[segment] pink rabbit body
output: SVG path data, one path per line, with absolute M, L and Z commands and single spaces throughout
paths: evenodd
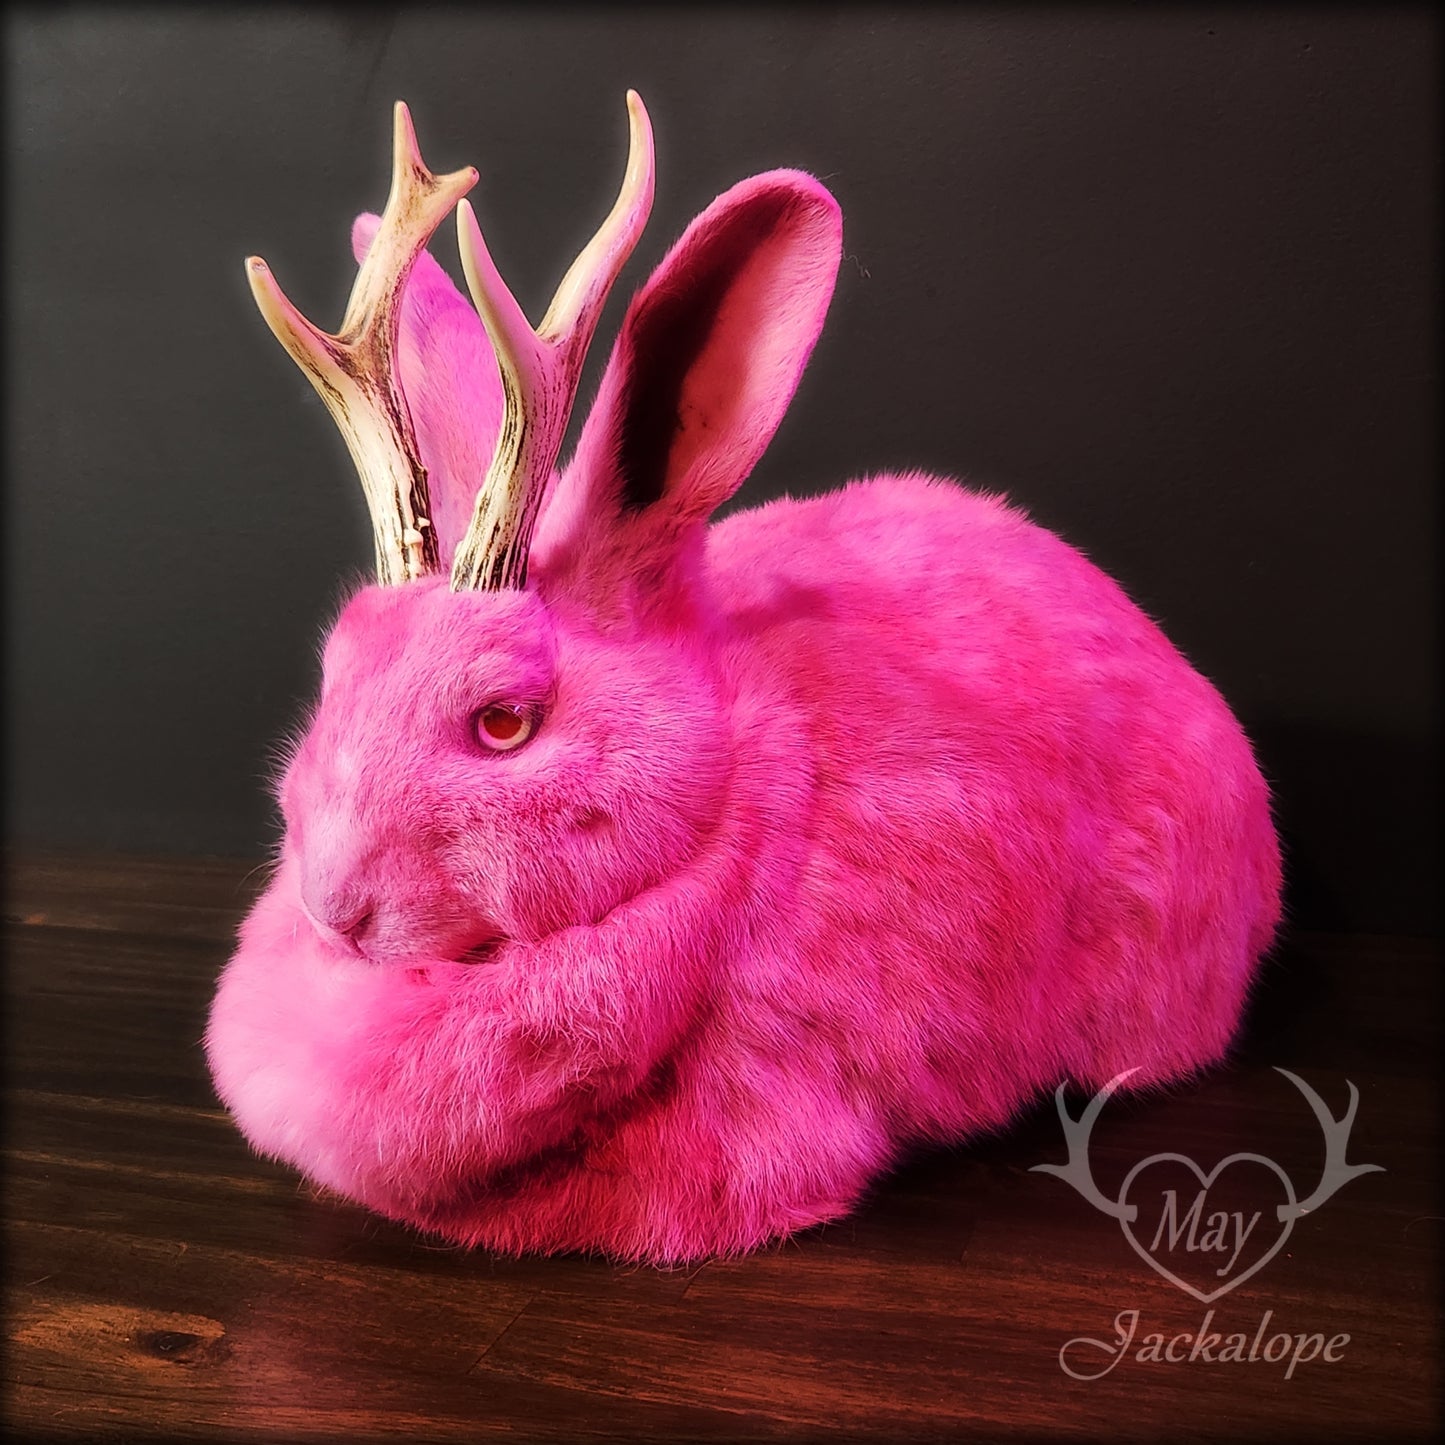
M 671 1262 L 744 1249 L 845 1212 L 905 1147 L 994 1127 L 1065 1077 L 1091 1089 L 1129 1068 L 1135 1085 L 1180 1078 L 1222 1056 L 1279 913 L 1279 862 L 1266 789 L 1242 731 L 1219 696 L 1107 576 L 1001 501 L 920 476 L 884 477 L 804 500 L 781 499 L 708 527 L 707 516 L 740 485 L 783 416 L 830 299 L 841 244 L 837 204 L 811 177 L 778 171 L 735 186 L 696 220 L 632 304 L 573 460 L 547 488 L 523 589 L 457 592 L 435 577 L 357 592 L 328 639 L 320 704 L 280 788 L 287 829 L 278 873 L 248 919 L 215 1000 L 206 1044 L 219 1092 L 254 1147 L 384 1214 L 462 1242 L 507 1251 L 600 1250 L 611 1256 Z M 406 290 L 399 366 L 429 474 L 443 555 L 454 548 L 501 414 L 496 366 L 474 312 L 424 254 Z M 475 718 L 499 702 L 536 730 L 510 752 L 479 747 Z M 363 217 L 354 240 L 363 255 L 376 223 Z

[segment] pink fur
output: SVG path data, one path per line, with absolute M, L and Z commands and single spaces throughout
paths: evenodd
M 220 1094 L 255 1147 L 373 1209 L 452 1239 L 505 1251 L 578 1249 L 663 1262 L 741 1250 L 843 1213 L 906 1146 L 996 1126 L 1063 1077 L 1090 1089 L 1131 1067 L 1136 1085 L 1180 1078 L 1222 1056 L 1279 913 L 1279 861 L 1266 790 L 1243 733 L 1218 695 L 1109 578 L 1003 502 L 920 476 L 885 476 L 808 500 L 781 499 L 708 528 L 707 516 L 740 485 L 780 421 L 823 321 L 841 250 L 837 204 L 811 177 L 780 171 L 736 186 L 694 222 L 632 304 L 575 457 L 548 493 L 525 592 L 452 594 L 439 579 L 357 593 L 328 639 L 320 705 L 280 787 L 287 827 L 278 873 L 246 922 L 214 1003 L 206 1044 Z M 429 257 L 415 271 L 404 316 L 403 375 L 451 546 L 496 425 L 495 372 L 472 314 Z M 497 698 L 542 708 L 541 727 L 516 753 L 489 755 L 473 740 L 471 717 Z

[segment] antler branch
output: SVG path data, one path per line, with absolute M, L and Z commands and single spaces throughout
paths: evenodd
M 540 326 L 534 331 L 494 265 L 469 202 L 458 206 L 459 245 L 469 290 L 496 352 L 504 393 L 504 414 L 496 449 L 466 535 L 455 551 L 451 580 L 452 590 L 518 588 L 525 584 L 530 539 L 547 481 L 560 449 L 580 379 L 583 362 L 611 286 L 634 247 L 650 213 L 654 183 L 654 157 L 651 125 L 639 95 L 627 92 L 630 131 L 629 160 L 617 201 L 599 230 L 566 273 Z
M 420 457 L 412 420 L 397 378 L 395 357 L 401 300 L 413 265 L 442 219 L 477 180 L 477 171 L 470 167 L 440 177 L 432 174 L 422 160 L 407 106 L 399 101 L 395 106 L 392 187 L 375 239 L 358 273 L 339 334 L 325 333 L 306 320 L 285 296 L 260 257 L 247 258 L 248 279 L 264 319 L 325 402 L 342 433 L 359 472 L 373 522 L 378 576 L 383 583 L 396 584 L 439 570 L 438 547 L 431 521 L 426 472 Z
M 1088 1154 L 1089 1137 L 1093 1126 L 1111 1096 L 1138 1068 L 1117 1075 L 1096 1094 L 1077 1121 L 1070 1116 L 1064 1101 L 1065 1085 L 1061 1083 L 1054 1095 L 1069 1153 L 1066 1165 L 1041 1164 L 1031 1167 L 1031 1172 L 1048 1172 L 1065 1180 L 1098 1210 L 1112 1217 L 1132 1220 L 1138 1211 L 1136 1205 L 1125 1206 L 1104 1196 L 1093 1180 Z
M 1326 1145 L 1326 1159 L 1319 1184 L 1310 1196 L 1292 1205 L 1286 1204 L 1278 1206 L 1277 1213 L 1281 1221 L 1299 1217 L 1317 1208 L 1354 1177 L 1371 1172 L 1384 1172 L 1384 1166 L 1346 1164 L 1345 1155 L 1359 1100 L 1358 1090 L 1352 1082 L 1347 1080 L 1350 1102 L 1343 1116 L 1337 1120 L 1321 1097 L 1301 1078 L 1288 1070 L 1276 1066 L 1276 1071 L 1288 1078 L 1302 1093 L 1318 1120 L 1324 1133 Z

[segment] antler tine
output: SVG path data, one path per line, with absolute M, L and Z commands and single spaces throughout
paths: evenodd
M 1320 1125 L 1325 1137 L 1326 1157 L 1319 1184 L 1310 1196 L 1291 1205 L 1279 1205 L 1277 1211 L 1279 1219 L 1297 1218 L 1317 1208 L 1353 1178 L 1368 1172 L 1384 1172 L 1384 1166 L 1347 1164 L 1346 1154 L 1359 1100 L 1358 1090 L 1352 1081 L 1346 1080 L 1350 1101 L 1343 1116 L 1337 1120 L 1320 1095 L 1300 1077 L 1289 1070 L 1276 1066 L 1276 1071 L 1290 1080 L 1303 1095 Z
M 626 98 L 629 116 L 629 158 L 622 185 L 612 211 L 566 273 L 537 332 L 548 339 L 581 341 L 584 349 L 595 329 L 610 287 L 636 245 L 650 213 L 654 191 L 654 152 L 649 118 L 638 93 L 629 90 Z
M 531 535 L 546 484 L 559 452 L 580 380 L 583 361 L 611 286 L 630 255 L 651 211 L 654 183 L 654 148 L 649 118 L 637 92 L 628 91 L 629 161 L 617 200 L 603 224 L 566 273 L 540 326 L 534 331 L 494 265 L 469 202 L 458 206 L 459 247 L 469 288 L 497 356 L 505 398 L 505 413 L 497 445 L 466 536 L 455 551 L 451 580 L 452 590 L 518 588 L 525 584 Z
M 1095 1208 L 1116 1218 L 1133 1220 L 1138 1207 L 1108 1200 L 1098 1188 L 1093 1178 L 1088 1151 L 1092 1128 L 1110 1097 L 1138 1068 L 1132 1068 L 1115 1076 L 1095 1095 L 1076 1121 L 1070 1116 L 1065 1100 L 1066 1084 L 1061 1083 L 1055 1093 L 1055 1103 L 1065 1137 L 1069 1157 L 1065 1165 L 1042 1164 L 1031 1166 L 1030 1172 L 1045 1172 L 1056 1175 L 1072 1185 Z
M 360 475 L 373 522 L 378 576 L 383 583 L 396 584 L 439 570 L 438 548 L 431 522 L 426 473 L 394 364 L 401 299 L 413 265 L 440 222 L 478 178 L 474 167 L 436 177 L 423 163 L 407 106 L 399 101 L 395 105 L 392 186 L 377 234 L 355 280 L 339 334 L 324 333 L 300 314 L 278 286 L 264 260 L 247 258 L 248 279 L 262 315 L 326 404 L 343 435 Z

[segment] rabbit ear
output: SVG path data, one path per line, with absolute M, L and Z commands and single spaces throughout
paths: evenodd
M 816 180 L 797 171 L 776 171 L 739 183 L 697 217 L 631 303 L 574 458 L 544 512 L 532 554 L 552 589 L 562 589 L 605 615 L 647 609 L 671 593 L 679 570 L 675 564 L 708 517 L 746 478 L 779 425 L 822 326 L 841 257 L 841 215 L 835 199 Z
M 423 249 L 411 273 L 402 303 L 397 346 L 401 390 L 413 420 L 421 461 L 427 470 L 432 512 L 443 571 L 450 567 L 453 551 L 466 530 L 496 442 L 504 402 L 496 358 L 477 313 L 430 254 Z M 356 218 L 352 231 L 352 249 L 358 264 L 363 260 L 376 234 L 380 217 L 366 212 Z

